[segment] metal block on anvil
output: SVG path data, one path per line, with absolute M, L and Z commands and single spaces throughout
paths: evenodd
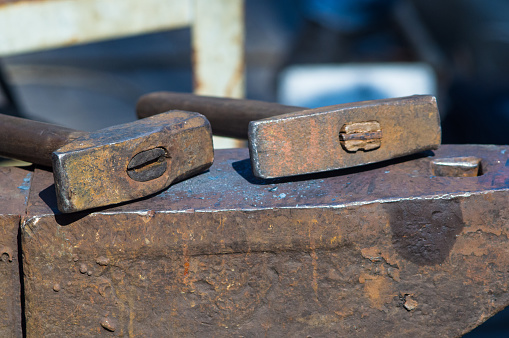
M 18 246 L 18 238 L 21 216 L 25 214 L 26 200 L 28 196 L 32 174 L 32 170 L 13 167 L 0 167 L 0 279 L 2 286 L 0 289 L 0 337 L 22 337 L 22 292 L 20 278 L 20 264 Z
M 252 176 L 247 149 L 217 151 L 215 164 L 207 172 L 180 183 L 151 198 L 87 214 L 55 215 L 56 205 L 51 193 L 52 177 L 48 172 L 36 171 L 22 233 L 26 295 L 26 319 L 28 336 L 244 336 L 458 336 L 472 329 L 509 304 L 509 147 L 468 145 L 452 146 L 444 145 L 434 153 L 370 166 L 290 179 L 260 180 Z M 458 170 L 438 170 L 437 166 L 452 166 L 461 168 L 478 162 L 477 176 L 454 176 Z

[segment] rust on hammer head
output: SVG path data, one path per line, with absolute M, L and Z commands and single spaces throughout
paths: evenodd
M 118 203 L 143 197 L 164 189 L 174 182 L 184 179 L 209 168 L 213 161 L 212 135 L 209 122 L 203 115 L 184 111 L 173 111 L 129 123 L 103 129 L 83 136 L 65 145 L 53 153 L 52 158 L 58 206 L 59 210 L 66 213 Z
M 409 97 L 367 101 L 337 105 L 301 111 L 250 122 L 248 131 L 250 153 L 254 176 L 262 178 L 272 178 L 298 175 L 357 166 L 377 162 L 436 148 L 440 145 L 441 139 L 440 119 L 435 97 L 423 95 Z

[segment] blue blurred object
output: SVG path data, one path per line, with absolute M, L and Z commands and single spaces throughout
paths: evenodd
M 389 11 L 394 1 L 392 0 L 302 0 L 302 5 L 303 13 L 306 18 L 322 25 L 329 29 L 345 33 L 350 33 L 362 30 L 379 21 L 381 16 Z

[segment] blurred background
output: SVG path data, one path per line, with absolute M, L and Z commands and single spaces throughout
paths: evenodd
M 509 0 L 245 0 L 245 97 L 309 107 L 416 94 L 432 94 L 437 96 L 442 119 L 443 143 L 474 143 L 509 144 Z M 27 53 L 8 53 L 0 59 L 0 112 L 51 122 L 83 130 L 91 130 L 135 120 L 135 105 L 138 98 L 145 93 L 163 90 L 182 92 L 193 92 L 191 28 L 177 29 Z M 466 336 L 500 337 L 509 334 L 509 316 L 506 310 Z M 0 4 L 17 1 L 1 0 Z
M 418 94 L 437 94 L 443 125 L 443 143 L 480 143 L 509 144 L 509 138 L 509 2 L 501 0 L 298 0 L 245 0 L 245 42 L 246 98 L 312 107 L 362 100 Z M 191 33 L 189 28 L 173 30 L 28 53 L 18 53 L 1 57 L 2 90 L 0 94 L 0 111 L 61 124 L 87 131 L 135 119 L 134 109 L 137 98 L 143 94 L 159 90 L 193 92 Z

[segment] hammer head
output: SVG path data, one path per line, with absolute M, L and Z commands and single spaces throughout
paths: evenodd
M 301 111 L 250 122 L 249 127 L 249 145 L 254 175 L 261 178 L 272 178 L 305 174 L 351 167 L 382 161 L 427 150 L 439 148 L 441 140 L 440 118 L 435 98 L 431 96 L 417 96 L 350 103 Z
M 205 170 L 213 164 L 213 149 L 211 128 L 207 119 L 201 114 L 182 111 L 172 111 L 134 122 L 103 129 L 76 139 L 52 153 L 52 160 L 58 207 L 61 212 L 68 213 L 127 201 L 143 197 L 162 190 L 174 182 L 181 180 Z

